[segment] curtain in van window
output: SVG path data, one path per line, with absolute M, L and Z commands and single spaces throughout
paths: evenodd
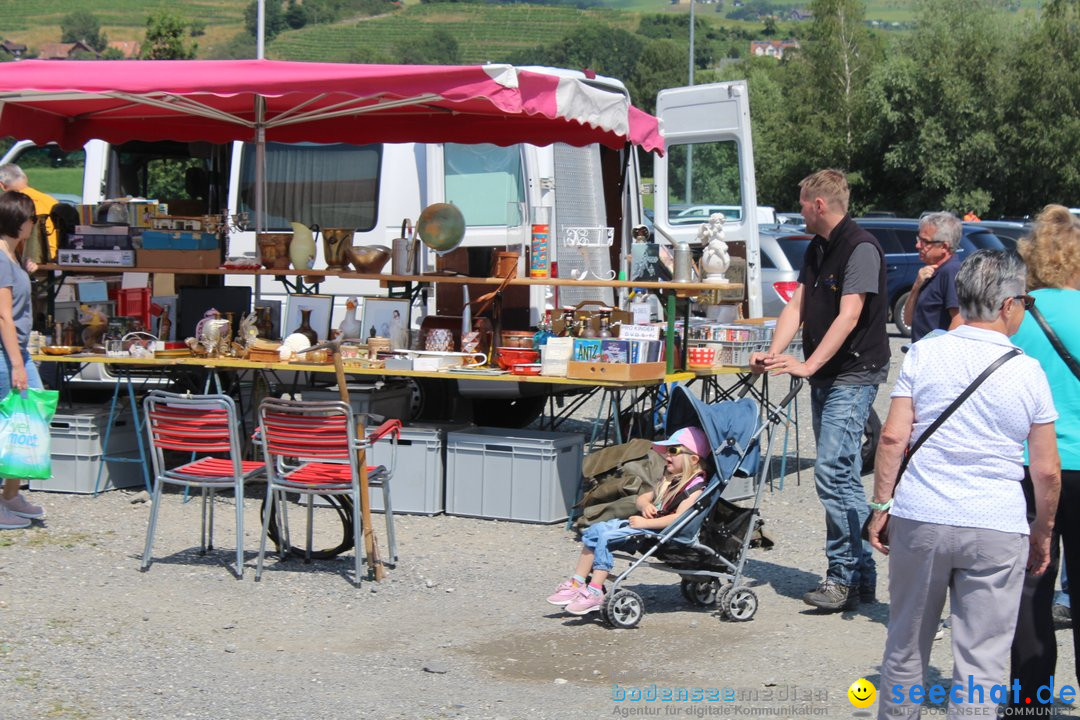
M 304 143 L 292 144 L 268 143 L 266 149 L 267 230 L 288 229 L 291 221 L 328 228 L 352 228 L 362 232 L 374 229 L 378 203 L 381 145 L 316 144 Z M 250 213 L 254 225 L 255 144 L 245 144 L 242 158 L 239 203 L 241 210 Z
M 447 143 L 444 147 L 445 199 L 460 208 L 468 226 L 494 225 L 521 226 L 525 219 L 521 217 L 524 188 L 520 146 L 502 147 L 490 144 L 468 145 Z

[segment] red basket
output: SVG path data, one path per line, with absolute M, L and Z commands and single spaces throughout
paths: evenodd
M 118 316 L 138 318 L 147 332 L 152 332 L 150 313 L 151 293 L 150 288 L 135 288 L 131 289 L 119 289 L 116 299 Z

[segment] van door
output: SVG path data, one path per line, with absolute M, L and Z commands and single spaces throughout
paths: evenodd
M 698 229 L 715 211 L 726 215 L 725 237 L 733 256 L 746 256 L 746 297 L 751 318 L 762 314 L 756 187 L 754 171 L 747 84 L 742 80 L 663 90 L 658 94 L 657 111 L 664 128 L 666 153 L 654 163 L 654 225 L 658 234 L 671 242 L 685 240 L 695 245 Z

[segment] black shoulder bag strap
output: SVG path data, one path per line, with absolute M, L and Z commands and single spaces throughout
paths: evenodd
M 1041 328 L 1056 351 L 1077 379 L 1080 380 L 1080 365 L 1077 361 L 1068 351 L 1037 308 L 1033 306 L 1029 312 Z
M 979 386 L 985 380 L 1002 365 L 1014 356 L 1021 354 L 1019 348 L 1012 348 L 992 363 L 957 397 L 921 435 L 915 443 L 905 454 L 897 474 L 896 481 L 897 485 L 904 472 L 912 455 Z
M 911 457 L 922 445 L 973 392 L 995 371 L 1002 365 L 1013 357 L 1022 353 L 1019 349 L 1014 347 L 1001 356 L 987 367 L 937 418 L 920 436 L 913 446 L 905 452 L 898 470 L 893 488 L 893 495 L 896 489 L 905 471 Z M 865 522 L 860 536 L 865 540 L 869 539 L 869 526 L 873 518 L 872 513 Z

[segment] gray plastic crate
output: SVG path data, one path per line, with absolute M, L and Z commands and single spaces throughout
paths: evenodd
M 409 417 L 412 398 L 412 391 L 406 384 L 389 384 L 379 387 L 372 385 L 358 385 L 348 384 L 350 403 L 354 413 L 368 413 L 381 416 L 387 419 L 396 419 L 403 420 Z M 330 390 L 301 390 L 300 395 L 304 401 L 337 401 L 340 397 L 337 388 Z
M 51 457 L 52 469 L 52 477 L 48 479 L 29 481 L 30 490 L 37 491 L 88 494 L 93 493 L 102 459 L 102 454 L 86 456 L 59 454 L 54 451 Z M 143 467 L 141 463 L 118 461 L 110 455 L 110 459 L 106 460 L 101 482 L 100 491 L 139 486 L 144 487 Z M 138 449 L 117 454 L 121 457 L 138 459 Z
M 465 431 L 448 433 L 446 440 L 446 514 L 541 523 L 553 523 L 567 519 L 581 479 L 584 440 L 581 434 L 482 427 Z
M 56 413 L 50 424 L 50 446 L 52 455 L 88 457 L 105 454 L 118 454 L 138 449 L 138 440 L 135 425 L 130 411 L 125 411 L 114 417 L 109 438 L 109 446 L 107 450 L 103 447 L 106 431 L 109 420 L 109 411 L 100 409 L 100 405 L 80 412 L 78 407 L 74 413 Z
M 436 425 L 403 426 L 397 450 L 397 462 L 394 476 L 391 482 L 391 496 L 394 512 L 428 515 L 441 514 L 445 508 L 444 494 L 445 480 L 445 443 L 446 428 Z M 386 441 L 380 441 L 372 446 L 367 458 L 368 465 L 390 465 L 390 444 Z M 372 510 L 380 512 L 384 511 L 382 488 L 371 488 L 369 492 Z

